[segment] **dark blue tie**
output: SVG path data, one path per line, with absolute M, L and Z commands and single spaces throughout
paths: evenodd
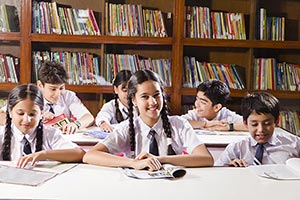
M 157 140 L 156 142 L 155 136 L 156 132 L 155 131 L 151 129 L 149 133 L 151 136 L 150 140 L 149 153 L 151 153 L 153 155 L 158 156 L 159 154 Z
M 49 112 L 53 113 L 54 115 L 55 113 L 53 108 L 53 104 L 49 103 L 48 102 L 48 106 L 51 108 L 49 108 Z
M 24 135 L 23 139 L 25 142 L 23 149 L 23 152 L 27 155 L 32 153 L 29 141 L 27 140 L 25 136 Z
M 254 159 L 254 163 L 252 164 L 257 165 L 261 165 L 262 163 L 263 156 L 264 150 L 264 144 L 258 144 L 258 146 L 256 150 L 255 158 Z

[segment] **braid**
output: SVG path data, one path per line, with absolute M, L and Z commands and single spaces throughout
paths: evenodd
M 119 123 L 123 121 L 124 119 L 121 112 L 119 108 L 118 97 L 117 93 L 116 95 L 115 93 L 115 99 L 114 97 L 115 101 L 116 113 L 116 119 L 118 122 Z
M 3 146 L 2 155 L 3 160 L 8 161 L 12 160 L 11 159 L 11 139 L 12 135 L 11 126 L 11 119 L 9 115 L 9 111 L 7 109 L 6 114 L 6 122 L 5 133 Z
M 42 120 L 40 120 L 38 125 L 37 127 L 36 142 L 36 152 L 40 151 L 42 150 L 43 138 L 43 125 Z
M 169 121 L 168 116 L 168 110 L 166 100 L 164 100 L 163 107 L 161 111 L 161 115 L 163 123 L 164 132 L 166 133 L 167 137 L 171 139 L 172 137 L 172 135 Z M 171 144 L 168 144 L 168 155 L 176 155 L 175 151 L 173 149 Z
M 133 121 L 133 106 L 134 106 L 131 100 L 131 99 L 130 97 L 129 104 L 128 116 L 129 120 L 129 126 L 130 142 L 130 146 L 131 152 L 135 152 L 135 133 Z

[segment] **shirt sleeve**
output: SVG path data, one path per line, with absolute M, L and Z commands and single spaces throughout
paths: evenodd
M 113 103 L 114 100 L 111 100 L 111 101 L 104 104 L 101 109 L 98 113 L 95 120 L 96 125 L 99 125 L 102 121 L 106 121 L 104 122 L 111 124 L 113 118 L 115 114 Z
M 237 143 L 232 143 L 230 144 L 229 144 L 221 154 L 219 158 L 218 158 L 214 164 L 214 166 L 228 166 L 231 161 L 237 158 L 239 158 L 235 151 L 235 150 L 237 147 Z
M 77 147 L 79 146 L 65 137 L 64 136 L 62 132 L 58 129 L 52 127 L 46 126 L 44 126 L 43 135 L 43 145 L 45 150 L 49 149 L 53 150 L 58 149 L 71 149 Z
M 64 101 L 65 99 L 66 106 L 68 106 L 72 115 L 78 119 L 80 118 L 84 115 L 88 113 L 88 114 L 92 114 L 89 111 L 81 101 L 76 95 L 75 93 L 71 91 L 65 90 L 64 97 Z
M 187 113 L 183 115 L 180 116 L 188 120 L 198 120 L 197 117 L 198 119 L 197 114 L 197 110 L 195 109 L 191 110 L 189 110 L 188 113 Z

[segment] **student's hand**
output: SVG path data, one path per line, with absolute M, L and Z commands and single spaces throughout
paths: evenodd
M 51 112 L 44 112 L 43 115 L 43 122 L 45 122 L 54 118 L 55 116 L 56 115 Z
M 98 127 L 100 128 L 100 130 L 107 132 L 112 132 L 113 131 L 113 127 L 111 125 L 104 121 L 102 121 Z
M 45 151 L 40 151 L 35 153 L 34 153 L 24 156 L 18 160 L 17 167 L 22 168 L 29 168 L 28 164 L 29 165 L 30 163 L 31 167 L 30 165 L 31 168 L 34 167 L 37 161 L 44 160 L 46 159 L 45 155 Z
M 207 121 L 204 127 L 203 128 L 204 130 L 217 131 L 227 131 L 229 130 L 229 126 L 227 122 L 223 121 L 220 121 L 215 120 L 211 121 Z
M 135 163 L 138 168 L 135 169 L 141 169 L 148 168 L 150 172 L 151 171 L 155 171 L 158 170 L 162 168 L 162 166 L 160 162 L 157 158 L 157 157 L 149 153 L 145 152 L 141 152 L 135 159 L 136 163 Z M 138 162 L 138 161 L 142 161 L 143 162 Z
M 247 167 L 248 165 L 248 164 L 245 160 L 241 159 L 236 159 L 232 160 L 229 164 L 230 166 L 239 167 Z
M 78 130 L 78 126 L 73 122 L 66 124 L 62 127 L 62 132 L 66 134 L 73 134 L 77 132 Z

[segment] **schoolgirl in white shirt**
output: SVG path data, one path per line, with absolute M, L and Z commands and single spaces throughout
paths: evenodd
M 6 112 L 6 126 L 0 128 L 0 138 L 1 160 L 9 160 L 14 161 L 18 160 L 17 167 L 25 167 L 30 161 L 33 166 L 38 160 L 54 160 L 64 162 L 81 162 L 85 152 L 76 145 L 64 138 L 60 130 L 50 127 L 44 126 L 42 122 L 42 114 L 44 103 L 43 95 L 39 89 L 34 84 L 30 84 L 26 85 L 21 85 L 14 88 L 10 93 L 8 99 L 8 108 Z
M 118 72 L 113 82 L 113 86 L 115 95 L 114 99 L 104 104 L 101 109 L 98 113 L 95 120 L 96 125 L 102 130 L 109 132 L 111 132 L 115 126 L 117 124 L 128 118 L 128 109 L 127 88 L 128 82 L 132 74 L 130 70 L 120 70 L 122 71 Z M 135 109 L 134 116 L 138 115 Z
M 164 163 L 189 167 L 206 166 L 213 166 L 213 159 L 203 143 L 198 139 L 189 123 L 185 119 L 176 116 L 172 117 L 168 117 L 167 106 L 166 99 L 164 95 L 163 83 L 156 73 L 149 70 L 142 70 L 137 72 L 129 79 L 128 86 L 129 119 L 123 122 L 118 126 L 114 130 L 104 141 L 99 143 L 86 153 L 83 159 L 84 162 L 98 165 L 116 167 L 130 167 L 136 169 L 142 169 L 147 168 L 150 170 L 159 170 Z M 133 117 L 133 106 L 137 107 L 140 115 L 135 120 Z M 123 153 L 126 155 L 122 157 L 115 155 L 115 153 Z M 189 154 L 182 154 L 183 151 L 187 151 Z

